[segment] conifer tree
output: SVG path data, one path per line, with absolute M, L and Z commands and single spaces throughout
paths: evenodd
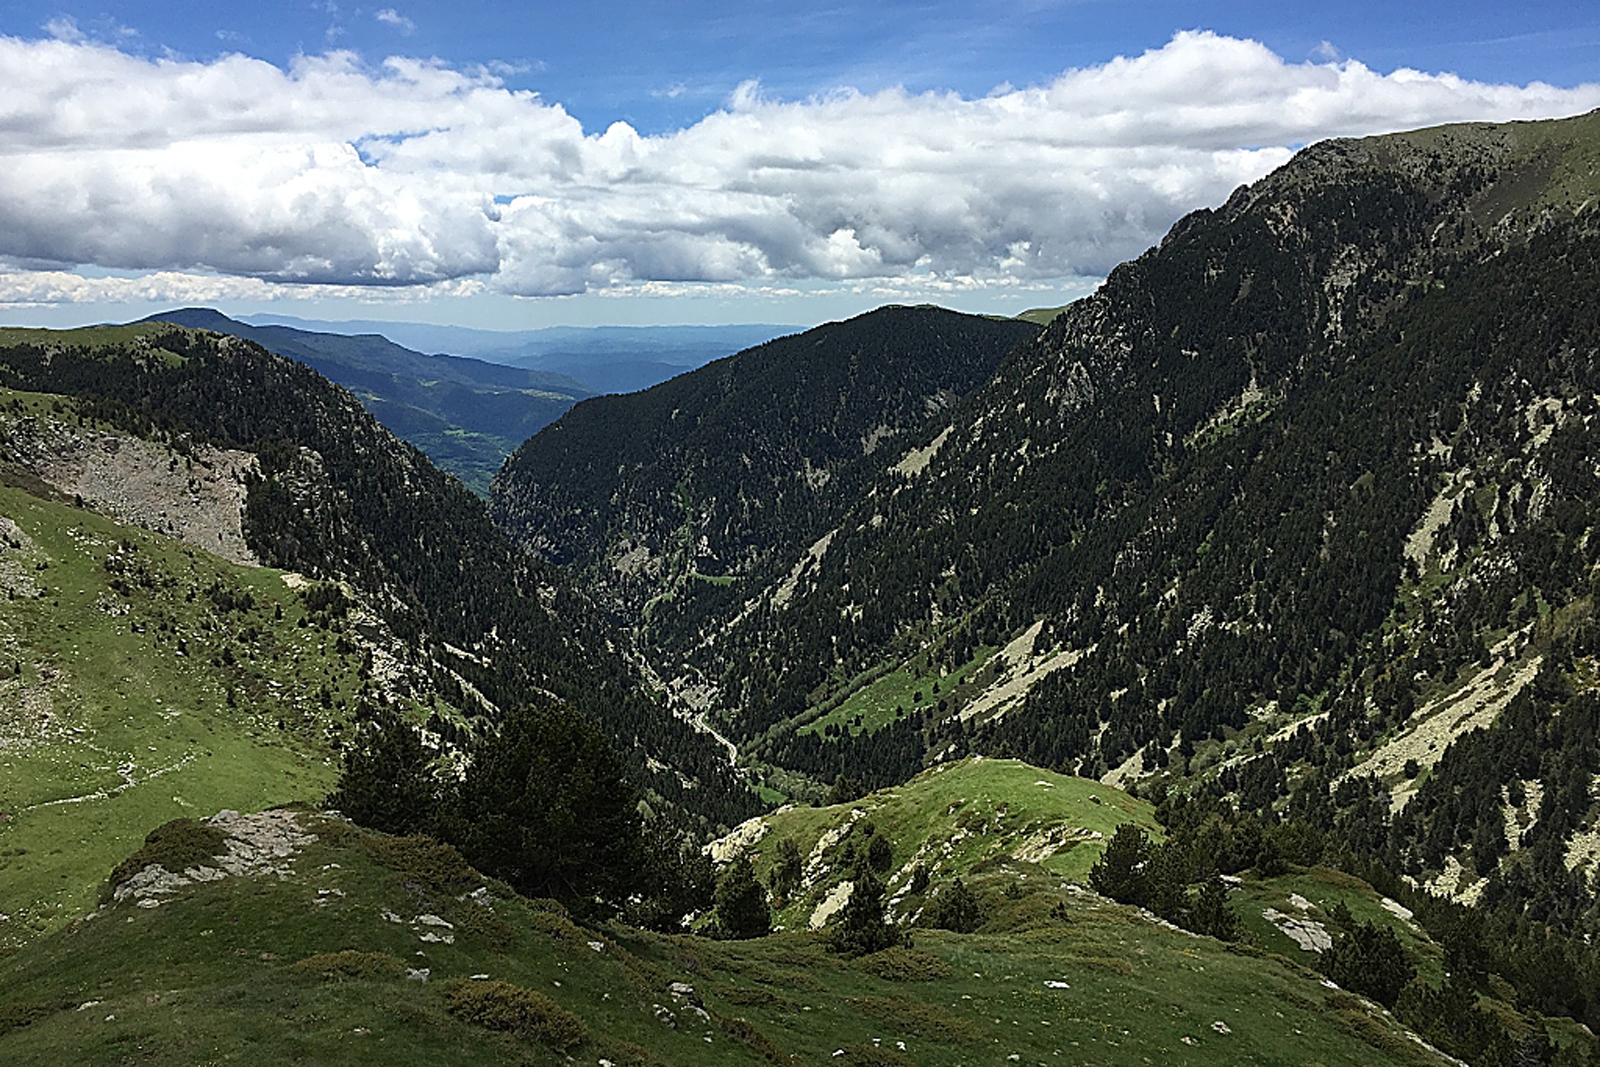
M 747 855 L 740 854 L 731 864 L 717 885 L 715 897 L 714 919 L 717 936 L 728 939 L 747 939 L 765 936 L 771 932 L 771 913 L 765 890 L 755 876 L 753 866 Z
M 430 765 L 436 753 L 424 744 L 417 732 L 386 705 L 369 705 L 352 747 L 345 752 L 342 772 L 336 789 L 327 798 L 328 807 L 337 809 L 359 825 L 391 834 L 417 833 L 431 825 L 438 799 L 438 786 Z
M 836 922 L 827 929 L 826 944 L 830 950 L 849 957 L 861 956 L 906 943 L 907 939 L 886 918 L 884 903 L 885 885 L 865 862 L 858 862 L 853 873 L 853 888 Z
M 957 878 L 947 887 L 938 894 L 928 908 L 927 921 L 930 926 L 959 933 L 973 933 L 983 921 L 982 911 L 975 896 L 961 879 Z

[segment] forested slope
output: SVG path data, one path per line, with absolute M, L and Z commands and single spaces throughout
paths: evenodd
M 1463 126 L 1312 146 L 1275 174 L 1180 222 L 1157 249 L 1117 269 L 1097 293 L 1069 307 L 868 487 L 789 569 L 715 592 L 721 610 L 649 633 L 658 658 L 709 689 L 748 756 L 830 780 L 841 772 L 874 784 L 902 780 L 932 760 L 985 751 L 1121 782 L 1163 777 L 1279 819 L 1291 812 L 1440 891 L 1586 930 L 1593 923 L 1597 762 L 1586 723 L 1596 670 L 1593 612 L 1600 443 L 1600 213 L 1600 114 L 1552 123 Z
M 731 577 L 750 575 L 804 546 L 857 496 L 868 477 L 944 409 L 983 383 L 1006 352 L 1037 332 L 1032 324 L 972 317 L 930 307 L 891 307 L 751 348 L 640 393 L 587 400 L 519 448 L 496 478 L 491 497 L 492 513 L 507 531 L 548 558 L 574 567 L 630 619 L 654 599 L 663 612 L 677 609 L 676 599 L 715 598 Z
M 391 630 L 413 653 L 412 668 L 464 716 L 467 726 L 444 719 L 432 724 L 444 734 L 494 723 L 504 707 L 554 698 L 577 706 L 634 754 L 649 787 L 678 809 L 714 823 L 743 817 L 756 804 L 714 743 L 659 707 L 601 617 L 566 577 L 509 543 L 491 523 L 480 500 L 378 424 L 352 396 L 303 365 L 267 353 L 252 343 L 198 331 L 151 325 L 108 334 L 13 332 L 0 352 L 0 385 L 80 397 L 86 416 L 183 451 L 205 443 L 255 454 L 244 503 L 244 538 L 260 561 L 317 579 L 344 580 L 372 595 Z

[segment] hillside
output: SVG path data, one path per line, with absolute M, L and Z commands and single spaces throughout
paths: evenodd
M 1292 827 L 1299 864 L 1326 864 L 1388 887 L 1421 886 L 1468 909 L 1448 925 L 1518 988 L 1521 1007 L 1594 1021 L 1592 940 L 1600 931 L 1600 624 L 1596 620 L 1600 431 L 1600 113 L 1552 122 L 1457 126 L 1313 146 L 1214 210 L 1198 211 L 996 365 L 993 375 L 859 470 L 825 511 L 786 507 L 777 522 L 748 507 L 715 524 L 683 526 L 691 554 L 728 542 L 751 545 L 735 566 L 698 568 L 646 617 L 640 645 L 676 695 L 713 722 L 782 793 L 810 799 L 841 778 L 889 786 L 970 752 L 1015 757 L 1058 771 L 1226 806 L 1226 819 Z M 586 523 L 646 491 L 665 502 L 677 486 L 618 461 L 546 491 Z M 779 411 L 773 391 L 732 383 L 725 405 Z M 816 419 L 785 435 L 799 452 L 831 431 Z M 693 435 L 670 427 L 651 448 L 669 456 Z M 597 577 L 594 555 L 571 555 Z
M 376 423 L 351 396 L 308 369 L 234 338 L 158 325 L 90 331 L 11 331 L 0 349 L 0 383 L 56 395 L 21 401 L 0 415 L 6 458 L 22 487 L 227 553 L 239 562 L 295 572 L 310 582 L 341 583 L 371 611 L 371 625 L 394 646 L 382 695 L 407 707 L 452 745 L 493 727 L 508 708 L 560 700 L 600 723 L 628 754 L 655 810 L 700 828 L 738 821 L 757 809 L 757 799 L 728 766 L 721 746 L 668 712 L 647 689 L 623 642 L 567 578 L 505 542 L 473 495 Z M 34 539 L 59 536 L 43 527 Z M 72 525 L 68 512 L 50 520 Z
M 750 575 L 800 550 L 850 502 L 883 459 L 960 397 L 980 385 L 1009 350 L 1036 331 L 1030 324 L 989 320 L 927 307 L 892 307 L 757 346 L 637 394 L 588 400 L 516 450 L 496 477 L 491 496 L 493 514 L 504 530 L 551 560 L 570 566 L 625 617 L 636 620 L 648 604 L 671 613 L 676 599 L 712 598 L 731 608 L 719 592 L 733 579 Z
M 1255 805 L 1280 805 L 1310 775 L 1337 780 L 1385 745 L 1421 731 L 1422 741 L 1371 762 L 1392 789 L 1418 793 L 1383 846 L 1397 865 L 1423 879 L 1443 876 L 1446 859 L 1490 873 L 1505 853 L 1549 833 L 1558 868 L 1584 863 L 1593 755 L 1568 743 L 1559 768 L 1526 754 L 1518 770 L 1499 765 L 1492 789 L 1541 780 L 1567 807 L 1555 823 L 1525 811 L 1516 835 L 1503 829 L 1504 797 L 1455 806 L 1423 776 L 1466 726 L 1487 726 L 1541 666 L 1561 668 L 1517 729 L 1526 733 L 1560 707 L 1587 708 L 1595 474 L 1581 457 L 1596 455 L 1596 203 L 1600 115 L 1555 123 L 1460 127 L 1314 146 L 1222 207 L 1185 218 L 1157 248 L 1116 271 L 1098 293 L 1070 307 L 861 492 L 836 524 L 806 531 L 811 550 L 706 599 L 687 627 L 648 635 L 687 685 L 703 686 L 749 754 L 828 779 L 841 771 L 879 783 L 904 779 L 936 755 L 991 751 L 1093 776 L 1199 775 Z M 1445 729 L 1420 721 L 1463 700 L 1484 712 Z M 1481 865 L 1465 847 L 1477 834 Z
M 452 852 L 421 840 L 370 834 L 313 810 L 282 809 L 243 816 L 230 812 L 182 825 L 120 869 L 95 915 L 0 961 L 7 999 L 0 1021 L 0 1056 L 20 1066 L 58 1062 L 69 1048 L 76 1063 L 121 1063 L 129 1054 L 173 1064 L 232 1058 L 399 1064 L 468 1058 L 481 1063 L 745 1064 L 766 1062 L 953 1065 L 979 1062 L 1423 1065 L 1446 1063 L 1375 1005 L 1325 984 L 1295 960 L 1197 938 L 1051 878 L 1012 879 L 1015 890 L 985 933 L 918 930 L 914 947 L 851 960 L 826 952 L 815 936 L 797 932 L 744 942 L 649 934 L 621 926 L 581 928 L 550 902 L 527 900 L 466 867 Z M 181 877 L 147 863 L 160 857 L 187 867 Z
M 284 325 L 250 325 L 205 308 L 185 308 L 150 316 L 143 322 L 164 322 L 231 335 L 253 341 L 274 354 L 297 360 L 357 395 L 368 411 L 397 436 L 421 449 L 437 466 L 457 476 L 476 493 L 486 492 L 490 478 L 516 444 L 557 418 L 575 402 L 597 391 L 595 387 L 559 373 L 514 367 L 451 355 L 428 355 L 403 347 L 375 333 L 352 336 L 300 329 Z

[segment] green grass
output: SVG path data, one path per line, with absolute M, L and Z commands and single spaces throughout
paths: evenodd
M 780 839 L 793 839 L 803 858 L 809 857 L 824 834 L 848 824 L 857 808 L 893 846 L 893 866 L 888 882 L 891 895 L 908 884 L 915 863 L 928 867 L 933 890 L 952 879 L 999 867 L 1057 884 L 1067 880 L 1082 883 L 1117 825 L 1131 820 L 1159 837 L 1151 805 L 1100 783 L 1046 771 L 1015 760 L 970 759 L 933 768 L 900 787 L 874 793 L 854 803 L 820 808 L 792 807 L 764 817 L 770 829 L 758 844 L 754 860 L 759 878 L 767 879 Z M 804 927 L 817 904 L 848 872 L 842 842 L 822 854 L 821 876 L 778 914 L 779 921 L 789 928 Z M 1057 831 L 1060 848 L 1035 862 L 1011 860 L 1019 850 L 1033 857 L 1052 831 Z
M 318 840 L 296 857 L 290 878 L 231 878 L 189 887 L 155 910 L 117 903 L 0 961 L 7 1011 L 0 1015 L 0 1061 L 15 1065 L 124 1063 L 563 1064 L 572 1025 L 545 1036 L 490 1030 L 450 1011 L 465 982 L 486 974 L 496 995 L 570 1013 L 587 1038 L 570 1052 L 577 1063 L 721 1065 L 772 1063 L 914 1063 L 926 1067 L 1018 1063 L 1131 1065 L 1151 1063 L 1371 1065 L 1437 1063 L 1407 1043 L 1385 1016 L 1338 1001 L 1293 961 L 1262 958 L 1156 925 L 1128 910 L 1077 894 L 1030 893 L 1064 903 L 1053 915 L 990 934 L 918 933 L 917 955 L 929 963 L 904 974 L 830 956 L 812 935 L 789 933 L 749 942 L 712 942 L 611 926 L 589 931 L 490 882 L 496 931 L 485 937 L 466 916 L 479 906 L 413 869 L 409 849 L 308 814 Z M 426 910 L 454 924 L 454 944 L 420 941 L 415 917 Z M 395 977 L 403 967 L 430 969 L 427 983 Z M 693 986 L 693 998 L 674 998 L 672 982 Z M 1393 1050 L 1364 1042 L 1362 1031 Z
M 999 649 L 987 646 L 978 649 L 971 660 L 941 678 L 936 671 L 924 670 L 920 677 L 909 659 L 886 673 L 869 672 L 859 676 L 837 693 L 819 705 L 823 712 L 801 727 L 799 733 L 821 733 L 828 725 L 849 726 L 853 732 L 871 732 L 896 720 L 902 710 L 908 714 L 937 706 L 941 699 L 949 701 L 957 708 L 980 695 L 984 687 L 994 676 L 993 670 L 983 670 Z
M 12 519 L 34 543 L 28 551 L 4 549 L 0 562 L 39 583 L 43 596 L 0 599 L 0 737 L 0 889 L 9 921 L 0 925 L 0 947 L 13 946 L 86 912 L 110 869 L 160 823 L 228 808 L 248 810 L 295 798 L 323 796 L 337 777 L 332 741 L 359 685 L 360 648 L 331 631 L 296 625 L 306 615 L 303 602 L 275 570 L 235 566 L 189 546 L 14 487 L 0 486 L 0 514 Z M 249 610 L 223 610 L 206 591 L 213 588 L 253 599 Z M 327 685 L 330 707 L 321 706 L 321 686 Z

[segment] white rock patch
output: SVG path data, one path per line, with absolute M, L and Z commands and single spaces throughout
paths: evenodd
M 149 865 L 116 888 L 112 897 L 118 903 L 132 899 L 138 907 L 156 908 L 180 888 L 200 882 L 215 881 L 228 876 L 239 877 L 273 875 L 283 879 L 291 875 L 294 856 L 305 846 L 317 840 L 316 835 L 305 832 L 296 813 L 281 810 L 245 815 L 226 809 L 205 821 L 226 833 L 223 843 L 226 853 L 213 856 L 214 864 L 191 867 L 174 874 L 158 864 Z
M 1322 923 L 1302 916 L 1292 916 L 1272 908 L 1266 908 L 1262 913 L 1264 918 L 1297 944 L 1301 950 L 1320 953 L 1332 948 L 1332 938 Z
M 841 882 L 832 889 L 824 900 L 816 906 L 809 920 L 809 927 L 813 930 L 820 930 L 831 917 L 842 909 L 848 901 L 853 890 L 854 882 L 847 880 Z

